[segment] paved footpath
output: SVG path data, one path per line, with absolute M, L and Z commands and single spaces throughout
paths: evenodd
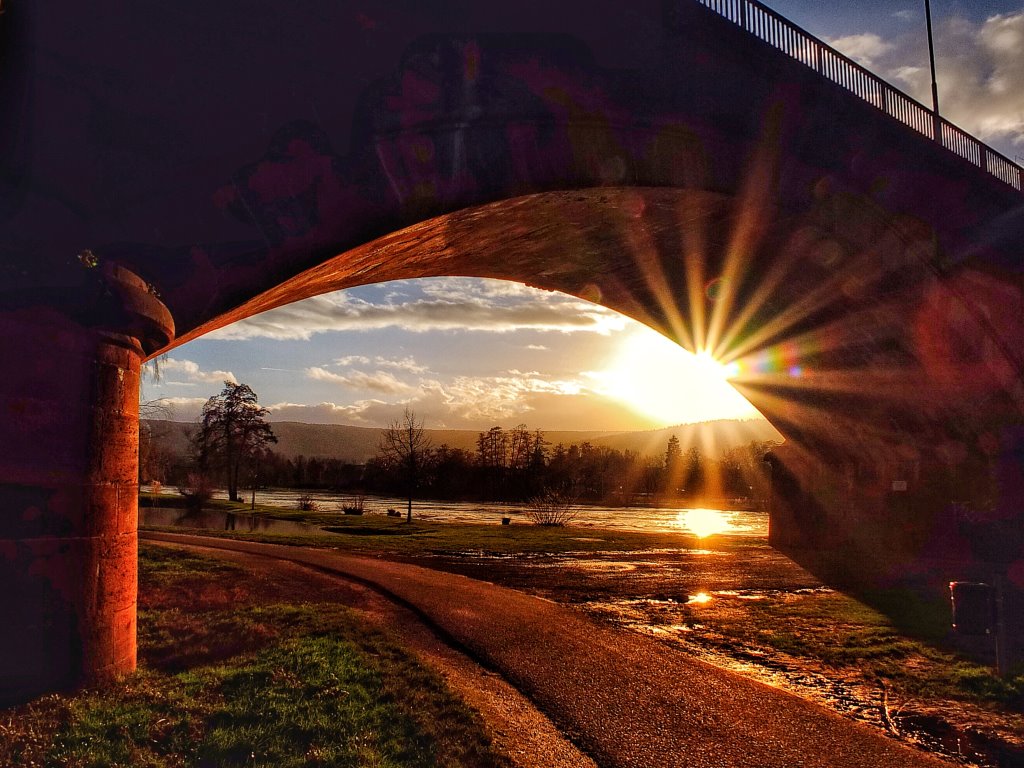
M 484 666 L 499 672 L 533 701 L 602 768 L 933 768 L 952 765 L 903 745 L 862 724 L 851 721 L 797 697 L 699 661 L 644 635 L 599 625 L 571 609 L 543 599 L 478 580 L 408 564 L 343 554 L 330 550 L 261 544 L 190 535 L 141 532 L 139 538 L 254 553 L 295 562 L 360 581 L 414 610 L 444 638 L 463 649 Z

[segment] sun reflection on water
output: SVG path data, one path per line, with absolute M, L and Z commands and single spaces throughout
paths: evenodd
M 705 538 L 715 534 L 728 532 L 734 527 L 730 519 L 731 515 L 721 511 L 706 509 L 691 509 L 678 512 L 676 521 L 678 525 L 687 529 L 699 538 Z

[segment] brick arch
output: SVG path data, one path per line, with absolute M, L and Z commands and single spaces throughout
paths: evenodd
M 218 324 L 313 292 L 394 276 L 461 274 L 507 277 L 601 301 L 693 346 L 704 329 L 748 370 L 738 385 L 803 451 L 788 460 L 823 511 L 815 526 L 840 533 L 837 546 L 878 518 L 904 515 L 886 488 L 885 462 L 955 464 L 958 456 L 985 457 L 1000 490 L 986 542 L 1020 530 L 1019 406 L 1021 330 L 1020 245 L 1024 222 L 1020 194 L 787 54 L 766 46 L 694 1 L 532 0 L 503 4 L 442 0 L 420 3 L 314 1 L 285 11 L 279 3 L 224 1 L 181 10 L 175 5 L 72 4 L 51 15 L 38 4 L 13 4 L 0 18 L 0 100 L 9 118 L 0 127 L 0 342 L 4 360 L 26 361 L 0 380 L 0 570 L 20 624 L 0 638 L 0 698 L 111 676 L 134 666 L 136 384 L 140 359 Z M 909 522 L 911 543 L 954 542 L 979 559 L 990 554 L 945 534 L 959 521 L 928 513 Z M 870 475 L 876 480 L 851 512 L 848 479 Z

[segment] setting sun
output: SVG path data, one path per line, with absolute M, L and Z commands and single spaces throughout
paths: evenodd
M 717 361 L 707 352 L 692 354 L 670 340 L 644 327 L 639 327 L 623 339 L 607 368 L 592 374 L 600 387 L 609 396 L 625 403 L 638 412 L 664 425 L 720 419 L 744 419 L 757 417 L 759 412 L 727 382 L 733 371 Z

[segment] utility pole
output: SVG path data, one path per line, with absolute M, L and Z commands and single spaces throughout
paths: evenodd
M 941 120 L 939 114 L 939 106 L 936 71 L 930 4 L 930 0 L 925 0 L 926 21 L 928 40 L 931 75 L 931 84 L 934 118 L 934 137 L 936 141 L 942 143 L 941 126 Z

